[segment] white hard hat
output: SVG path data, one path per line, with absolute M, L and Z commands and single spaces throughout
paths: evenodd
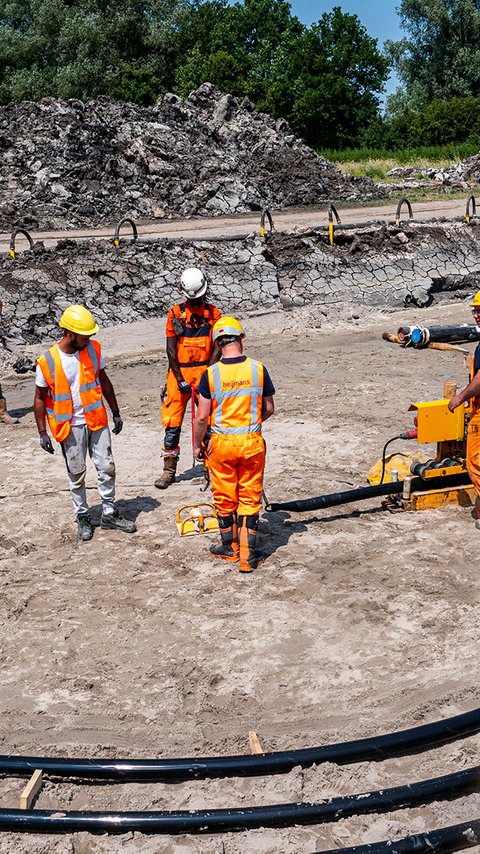
M 200 269 L 194 267 L 188 268 L 181 274 L 181 288 L 188 297 L 194 299 L 202 297 L 206 293 L 207 287 L 207 281 L 205 276 Z

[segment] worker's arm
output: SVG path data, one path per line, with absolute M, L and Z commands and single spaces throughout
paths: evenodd
M 275 408 L 273 397 L 272 395 L 263 397 L 262 406 L 262 423 L 264 422 L 274 414 Z
M 185 382 L 179 366 L 177 351 L 177 337 L 167 337 L 166 342 L 166 351 L 170 370 L 172 371 L 178 383 Z
M 194 445 L 193 452 L 196 460 L 200 462 L 203 458 L 203 452 L 202 443 L 207 429 L 209 417 L 211 409 L 211 400 L 203 397 L 200 393 L 198 400 L 198 404 L 196 412 L 194 428 Z
M 119 408 L 114 389 L 105 369 L 101 369 L 99 373 L 99 378 L 103 395 L 111 409 L 114 422 L 114 427 L 112 431 L 115 435 L 119 434 L 123 428 L 123 421 L 120 415 Z
M 467 401 L 471 398 L 480 395 L 480 370 L 475 375 L 470 383 L 462 390 L 451 398 L 448 404 L 448 408 L 452 412 L 459 406 Z
M 44 387 L 35 386 L 34 409 L 34 414 L 39 434 L 46 432 L 46 399 L 48 388 Z
M 54 451 L 52 443 L 46 429 L 46 399 L 48 388 L 36 386 L 35 388 L 34 407 L 34 413 L 40 439 L 40 446 L 48 453 L 53 454 Z

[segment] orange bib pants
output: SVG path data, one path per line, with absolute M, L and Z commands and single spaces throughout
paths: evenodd
M 259 432 L 245 435 L 235 435 L 214 433 L 210 438 L 208 460 L 215 507 L 220 516 L 227 516 L 236 512 L 240 515 L 251 516 L 259 513 L 262 508 L 262 494 L 266 452 L 264 439 Z

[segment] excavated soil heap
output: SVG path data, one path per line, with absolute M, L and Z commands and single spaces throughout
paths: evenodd
M 185 100 L 168 93 L 149 109 L 103 97 L 85 103 L 75 100 L 63 102 L 48 98 L 37 103 L 25 102 L 0 108 L 0 228 L 7 230 L 17 225 L 32 228 L 62 228 L 110 223 L 125 215 L 142 219 L 240 212 L 270 208 L 311 205 L 327 200 L 379 198 L 383 192 L 369 179 L 357 179 L 343 173 L 295 137 L 287 123 L 259 112 L 247 98 L 240 104 L 230 95 L 222 94 L 210 84 L 204 84 Z

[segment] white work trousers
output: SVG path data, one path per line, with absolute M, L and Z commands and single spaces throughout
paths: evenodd
M 95 466 L 98 478 L 98 488 L 102 501 L 103 513 L 107 515 L 115 510 L 115 467 L 111 447 L 111 438 L 108 426 L 96 431 L 91 431 L 86 425 L 72 426 L 68 436 L 61 444 L 62 451 L 65 459 L 74 510 L 77 516 L 88 513 L 88 507 L 85 484 L 87 451 Z

